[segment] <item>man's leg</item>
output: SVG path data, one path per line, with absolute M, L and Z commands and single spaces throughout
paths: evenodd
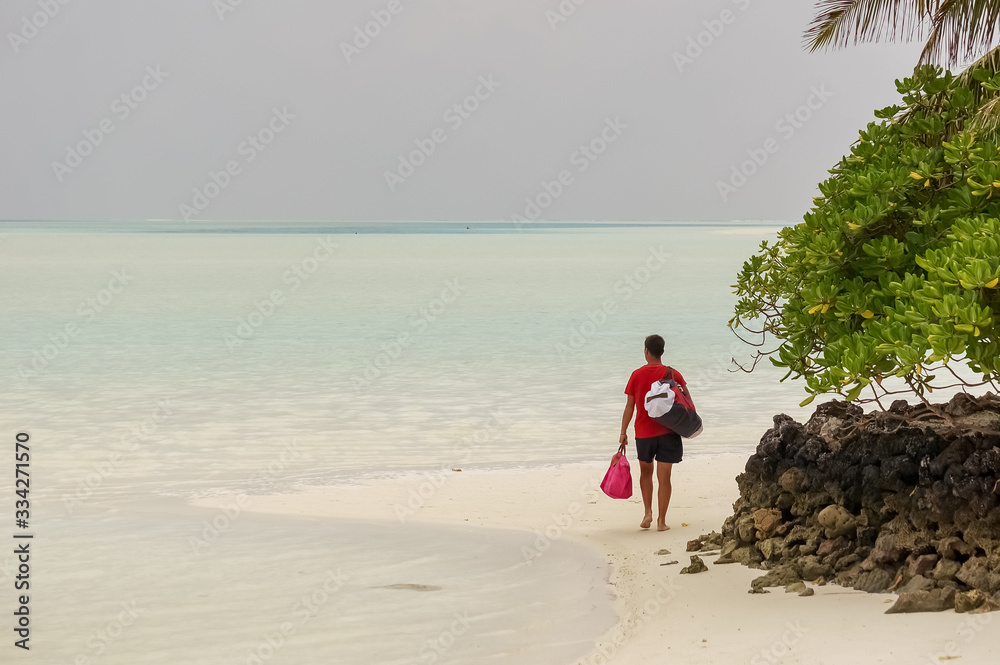
M 658 531 L 668 530 L 670 527 L 666 525 L 666 515 L 671 496 L 671 479 L 672 463 L 656 462 L 656 468 L 658 487 L 658 516 L 657 525 Z
M 652 521 L 652 500 L 653 484 L 654 462 L 648 462 L 640 461 L 640 486 L 645 512 L 644 517 L 640 525 L 644 529 L 650 528 Z

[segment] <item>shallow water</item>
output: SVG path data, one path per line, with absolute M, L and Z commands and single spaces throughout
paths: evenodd
M 642 337 L 655 331 L 668 338 L 666 361 L 683 371 L 707 426 L 702 437 L 687 443 L 688 456 L 752 449 L 776 412 L 796 413 L 801 387 L 777 384 L 771 366 L 749 375 L 729 372 L 732 355 L 748 356 L 725 326 L 734 301 L 729 284 L 768 230 L 710 226 L 673 227 L 386 233 L 125 233 L 8 232 L 0 246 L 0 368 L 8 383 L 0 399 L 5 432 L 31 432 L 37 547 L 38 662 L 68 662 L 81 653 L 97 662 L 243 663 L 287 617 L 296 599 L 322 585 L 326 571 L 341 569 L 352 578 L 280 648 L 273 662 L 428 662 L 425 640 L 448 631 L 461 610 L 477 618 L 437 662 L 561 662 L 580 654 L 613 619 L 604 566 L 586 551 L 562 543 L 538 566 L 523 566 L 524 534 L 277 519 L 244 514 L 201 556 L 190 545 L 211 515 L 185 505 L 183 499 L 225 492 L 265 493 L 417 470 L 503 467 L 603 460 L 616 448 L 625 382 L 642 360 Z M 87 641 L 133 601 L 150 609 L 99 655 Z M 438 591 L 375 588 L 395 583 L 440 586 Z M 537 644 L 540 651 L 516 655 L 524 644 Z M 5 477 L 0 492 L 10 497 L 13 487 Z M 395 641 L 380 640 L 388 625 Z
M 689 444 L 689 453 L 752 448 L 776 411 L 795 409 L 802 395 L 798 386 L 776 384 L 771 366 L 749 376 L 731 372 L 731 356 L 748 356 L 725 326 L 734 298 L 729 289 L 740 263 L 757 245 L 759 237 L 713 228 L 670 228 L 494 234 L 333 235 L 340 246 L 327 261 L 313 261 L 326 235 L 122 235 L 10 234 L 2 246 L 0 303 L 10 315 L 3 324 L 1 370 L 14 380 L 2 399 L 6 418 L 58 446 L 46 463 L 58 491 L 67 492 L 115 450 L 122 458 L 99 491 L 127 495 L 129 491 L 194 493 L 256 484 L 283 487 L 297 480 L 330 481 L 371 473 L 462 464 L 480 466 L 582 461 L 602 457 L 615 446 L 627 375 L 642 362 L 642 337 L 655 330 L 669 339 L 666 361 L 681 369 L 706 420 L 706 434 Z M 117 270 L 132 280 L 97 313 L 87 299 L 100 299 Z M 670 255 L 669 264 L 647 272 L 659 252 Z M 265 304 L 276 291 L 279 304 Z
M 32 662 L 73 663 L 80 655 L 95 662 L 166 664 L 269 662 L 299 663 L 314 662 L 371 663 L 567 662 L 586 653 L 597 635 L 614 623 L 605 583 L 606 567 L 595 555 L 557 540 L 528 566 L 521 547 L 530 547 L 536 535 L 517 532 L 270 517 L 229 510 L 198 510 L 149 505 L 72 518 L 43 518 L 36 536 L 39 549 L 33 564 L 40 573 L 31 608 L 36 618 Z

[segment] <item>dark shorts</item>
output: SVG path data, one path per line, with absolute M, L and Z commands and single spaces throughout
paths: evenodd
M 668 463 L 678 463 L 682 462 L 683 448 L 682 439 L 678 434 L 671 432 L 664 435 L 648 438 L 636 438 L 636 449 L 638 460 L 642 462 L 653 462 L 654 458 L 659 462 Z

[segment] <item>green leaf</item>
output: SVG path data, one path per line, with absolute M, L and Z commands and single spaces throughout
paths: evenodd
M 846 396 L 846 400 L 850 402 L 857 400 L 865 386 L 865 385 L 858 383 Z
M 980 72 L 958 77 L 934 67 L 923 67 L 896 83 L 902 100 L 880 110 L 818 187 L 821 195 L 798 224 L 788 227 L 745 262 L 734 287 L 739 298 L 731 324 L 735 332 L 764 331 L 770 363 L 786 369 L 785 379 L 802 382 L 809 396 L 803 406 L 822 394 L 842 394 L 859 401 L 865 385 L 898 384 L 892 377 L 915 379 L 922 394 L 935 387 L 924 362 L 966 363 L 973 373 L 1000 374 L 1000 129 L 1000 73 Z M 997 128 L 989 131 L 978 125 L 980 110 L 997 116 Z M 990 83 L 997 91 L 988 94 L 978 83 Z M 741 335 L 757 341 L 758 335 Z

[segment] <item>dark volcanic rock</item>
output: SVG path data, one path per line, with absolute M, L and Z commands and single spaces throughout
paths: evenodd
M 741 547 L 735 549 L 732 553 L 731 558 L 736 562 L 749 567 L 750 566 L 756 564 L 752 555 L 752 553 L 749 547 Z
M 974 557 L 964 563 L 955 578 L 973 588 L 982 590 L 988 593 L 992 593 L 1000 590 L 1000 574 L 996 570 L 995 566 L 990 566 L 985 557 Z
M 838 505 L 833 505 L 825 507 L 818 515 L 817 519 L 819 523 L 825 530 L 825 536 L 829 539 L 834 539 L 851 533 L 856 530 L 856 520 L 854 516 L 842 506 Z
M 942 558 L 953 560 L 963 560 L 974 553 L 974 548 L 955 536 L 943 538 L 935 543 L 935 549 Z
M 824 540 L 817 549 L 816 555 L 820 557 L 826 557 L 843 550 L 848 546 L 849 540 L 843 537 L 839 537 L 831 540 Z
M 955 589 L 936 589 L 929 591 L 922 591 L 901 594 L 894 605 L 886 611 L 886 614 L 924 612 L 937 612 L 953 608 L 955 604 L 956 593 Z
M 954 608 L 956 613 L 995 611 L 1000 608 L 1000 603 L 998 599 L 978 589 L 974 589 L 967 592 L 961 592 L 956 594 L 954 604 Z
M 764 575 L 755 579 L 751 583 L 751 589 L 755 592 L 761 592 L 758 590 L 768 587 L 783 587 L 796 582 L 801 581 L 800 575 L 793 565 L 783 564 L 774 568 Z
M 810 581 L 831 576 L 833 572 L 832 566 L 821 562 L 817 556 L 803 556 L 796 562 L 802 579 Z
M 703 550 L 720 550 L 723 546 L 724 542 L 722 534 L 716 531 L 712 531 L 712 532 L 697 539 L 702 542 Z
M 860 572 L 857 577 L 853 585 L 853 588 L 871 593 L 879 593 L 887 591 L 892 584 L 894 579 L 893 575 L 887 570 L 883 568 L 877 568 L 873 570 Z
M 925 576 L 931 573 L 934 569 L 939 558 L 937 554 L 924 554 L 917 556 L 911 556 L 909 560 L 909 565 L 907 571 L 910 576 Z
M 932 417 L 924 406 L 896 400 L 887 412 L 864 413 L 855 405 L 834 401 L 819 406 L 804 426 L 786 415 L 777 415 L 737 479 L 740 495 L 720 534 L 713 532 L 688 545 L 691 550 L 722 550 L 716 563 L 736 563 L 768 570 L 753 582 L 751 592 L 764 593 L 770 587 L 805 581 L 832 582 L 870 592 L 903 592 L 892 611 L 928 611 L 952 607 L 956 601 L 963 611 L 991 611 L 1000 601 L 1000 545 L 1000 398 L 991 395 L 980 398 L 959 395 L 945 407 L 954 419 L 954 428 Z
M 784 491 L 792 495 L 800 493 L 807 485 L 807 475 L 805 471 L 798 467 L 791 467 L 784 472 L 779 479 L 779 484 Z
M 730 540 L 723 545 L 721 549 L 720 555 L 714 562 L 714 564 L 723 564 L 736 563 L 736 561 L 733 557 L 733 554 L 737 547 L 737 542 L 734 540 Z
M 690 558 L 690 565 L 680 570 L 680 574 L 694 574 L 704 572 L 708 570 L 702 559 L 696 555 L 692 555 Z
M 940 581 L 953 580 L 955 576 L 961 568 L 961 564 L 958 561 L 946 559 L 941 559 L 936 565 L 932 575 L 933 579 Z
M 931 579 L 919 575 L 913 577 L 899 589 L 900 594 L 914 593 L 920 591 L 928 591 L 935 588 L 935 582 Z
M 753 513 L 754 526 L 757 530 L 756 537 L 760 540 L 764 540 L 771 537 L 782 523 L 782 514 L 780 510 L 776 509 L 765 509 L 761 508 Z

